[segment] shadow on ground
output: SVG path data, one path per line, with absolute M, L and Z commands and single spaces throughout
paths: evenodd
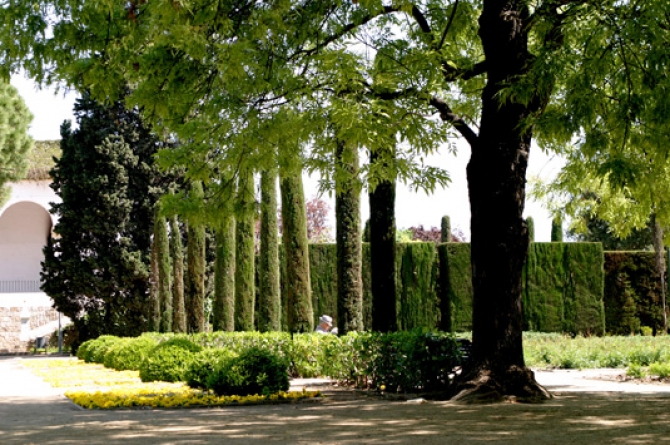
M 61 398 L 48 403 L 22 399 L 3 400 L 0 404 L 0 443 L 5 444 L 143 444 L 245 444 L 249 443 L 306 444 L 475 444 L 507 441 L 519 444 L 596 444 L 602 443 L 643 444 L 670 442 L 670 395 L 654 395 L 582 392 L 559 395 L 553 400 L 542 404 L 530 405 L 512 403 L 480 406 L 455 405 L 448 402 L 392 402 L 375 400 L 331 401 L 280 405 L 202 409 L 95 411 L 81 410 Z

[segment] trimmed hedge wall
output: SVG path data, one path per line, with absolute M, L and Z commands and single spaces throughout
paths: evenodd
M 544 332 L 564 332 L 576 334 L 601 335 L 605 333 L 605 324 L 603 300 L 604 279 L 603 270 L 603 251 L 600 243 L 532 243 L 524 270 L 524 284 L 523 295 L 525 330 Z
M 605 314 L 608 333 L 622 335 L 636 334 L 641 332 L 643 327 L 651 328 L 653 333 L 662 331 L 663 321 L 660 283 L 655 269 L 654 258 L 654 252 L 638 251 L 604 252 L 605 284 Z
M 603 300 L 603 253 L 600 243 L 532 243 L 524 273 L 523 299 L 525 314 L 525 328 L 533 331 L 580 333 L 599 336 L 605 332 Z M 472 293 L 469 243 L 445 243 L 437 246 L 433 243 L 402 243 L 397 245 L 397 286 L 396 305 L 398 316 L 397 323 L 400 330 L 419 328 L 465 331 L 472 330 Z M 337 287 L 336 246 L 332 244 L 310 244 L 310 266 L 315 322 L 322 313 L 332 315 L 337 326 Z M 364 323 L 367 330 L 371 324 L 370 254 L 368 243 L 363 243 L 363 301 Z M 285 293 L 281 294 L 285 306 Z M 282 273 L 282 289 L 285 277 Z

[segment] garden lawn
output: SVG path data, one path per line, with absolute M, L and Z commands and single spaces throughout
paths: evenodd
M 218 406 L 291 402 L 309 398 L 320 397 L 320 393 L 312 391 L 292 392 L 281 392 L 267 396 L 258 395 L 244 396 L 218 396 L 210 392 L 191 388 L 182 382 L 175 383 L 157 382 L 144 383 L 140 380 L 138 371 L 117 371 L 106 368 L 102 365 L 86 363 L 80 360 L 60 359 L 24 360 L 23 364 L 54 387 L 62 388 L 66 396 L 76 404 L 88 409 L 135 408 L 139 407 L 160 408 Z

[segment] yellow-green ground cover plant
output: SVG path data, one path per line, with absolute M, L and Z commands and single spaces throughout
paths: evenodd
M 103 367 L 102 365 L 67 359 L 45 359 L 47 360 L 24 361 L 24 365 L 55 387 L 64 388 L 66 396 L 78 405 L 88 409 L 103 409 L 147 407 L 156 408 L 198 407 L 291 402 L 321 396 L 317 391 L 300 391 L 288 392 L 282 391 L 267 395 L 225 396 L 218 396 L 214 392 L 191 388 L 182 382 L 169 383 L 165 382 L 157 382 L 145 383 L 140 380 L 138 371 L 117 371 Z

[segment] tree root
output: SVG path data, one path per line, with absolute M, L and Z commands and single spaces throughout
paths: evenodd
M 527 368 L 521 368 L 515 366 L 501 372 L 496 372 L 486 369 L 475 369 L 456 378 L 454 394 L 450 401 L 467 404 L 481 404 L 507 402 L 538 403 L 554 398 L 551 393 L 535 381 L 534 372 Z

